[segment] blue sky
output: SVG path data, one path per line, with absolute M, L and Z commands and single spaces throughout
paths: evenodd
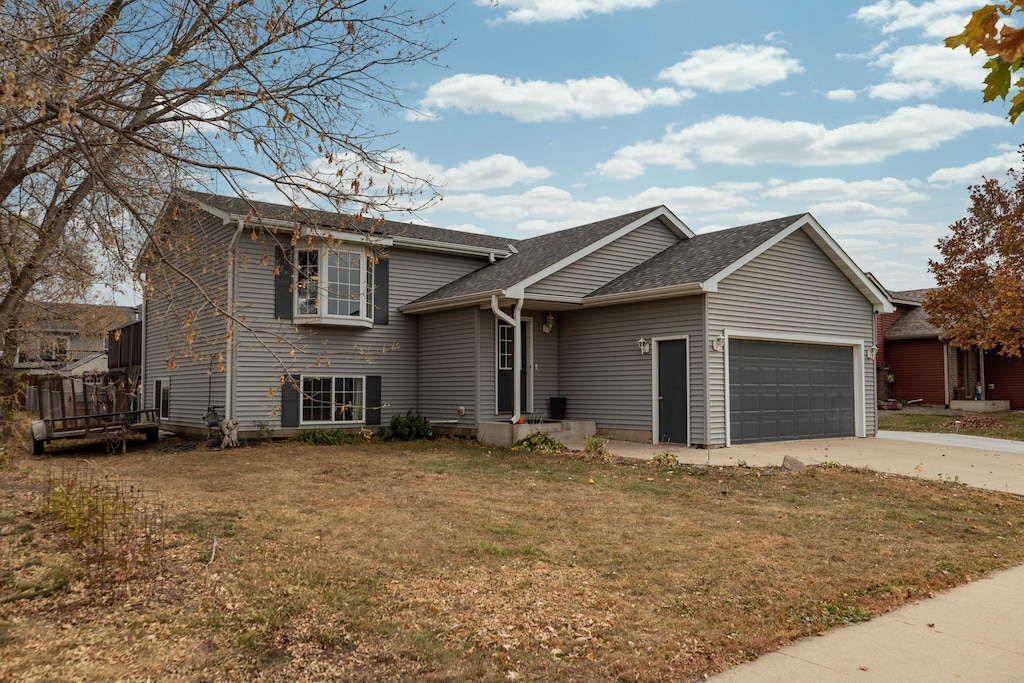
M 664 203 L 697 233 L 798 213 L 811 212 L 861 267 L 895 290 L 932 286 L 926 265 L 937 239 L 967 210 L 968 186 L 1018 163 L 1019 131 L 1005 122 L 1005 104 L 981 102 L 982 58 L 943 48 L 943 37 L 958 32 L 980 0 L 843 2 L 628 0 L 456 0 L 442 25 L 430 28 L 439 41 L 455 41 L 441 57 L 442 68 L 425 65 L 393 74 L 406 102 L 420 113 L 395 112 L 395 119 L 381 122 L 403 168 L 437 182 L 444 200 L 416 215 L 417 222 L 520 238 Z

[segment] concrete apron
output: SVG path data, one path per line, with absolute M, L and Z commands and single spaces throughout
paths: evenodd
M 851 438 L 763 443 L 733 446 L 729 448 L 703 450 L 676 446 L 659 446 L 612 440 L 607 445 L 615 455 L 645 460 L 652 458 L 656 453 L 671 452 L 683 463 L 723 466 L 779 466 L 787 454 L 808 465 L 829 462 L 907 476 L 956 481 L 974 487 L 1024 495 L 1024 454 L 984 448 L 974 448 L 957 445 L 923 443 L 889 438 Z M 1020 449 L 1020 444 L 1008 441 L 1006 449 Z M 985 440 L 984 445 L 995 440 Z

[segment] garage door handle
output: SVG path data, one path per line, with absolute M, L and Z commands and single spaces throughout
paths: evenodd
M 658 400 L 662 400 L 663 398 L 663 396 L 658 396 Z

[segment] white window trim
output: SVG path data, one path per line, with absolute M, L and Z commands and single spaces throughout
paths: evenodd
M 365 375 L 336 374 L 311 374 L 299 376 L 299 425 L 342 425 L 361 425 L 366 423 L 366 415 L 367 411 L 366 398 L 367 379 Z M 304 389 L 304 381 L 306 379 L 332 379 L 331 394 L 331 416 L 335 414 L 334 398 L 336 393 L 333 381 L 340 379 L 359 379 L 362 383 L 362 419 L 345 421 L 327 420 L 304 420 L 304 402 L 307 398 Z
M 725 328 L 722 333 L 725 341 L 723 350 L 724 358 L 724 387 L 725 405 L 724 412 L 726 447 L 731 447 L 731 423 L 730 414 L 731 404 L 730 387 L 729 340 L 734 338 L 754 340 L 827 345 L 850 347 L 853 354 L 855 422 L 855 436 L 863 438 L 867 436 L 867 417 L 866 398 L 868 389 L 866 385 L 864 355 L 865 340 L 861 339 L 812 334 L 776 332 L 767 330 L 733 329 Z
M 374 288 L 369 284 L 369 260 L 371 256 L 365 249 L 330 247 L 320 244 L 315 244 L 311 246 L 297 247 L 294 252 L 293 283 L 293 319 L 299 323 L 326 325 L 363 327 L 373 327 Z M 331 315 L 327 313 L 326 286 L 318 289 L 317 314 L 300 314 L 299 279 L 298 252 L 318 252 L 317 271 L 321 281 L 327 271 L 326 257 L 332 253 L 358 254 L 360 258 L 360 277 L 361 287 L 360 300 L 362 315 L 356 316 Z

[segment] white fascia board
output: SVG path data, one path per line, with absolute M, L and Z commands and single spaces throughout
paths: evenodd
M 365 244 L 371 244 L 381 246 L 392 246 L 393 242 L 392 238 L 387 238 L 370 234 L 337 230 L 329 228 L 315 227 L 311 227 L 304 224 L 299 227 L 299 237 L 309 237 L 324 240 L 334 240 L 338 241 Z
M 503 292 L 499 290 L 474 293 L 469 295 L 415 304 L 409 304 L 399 307 L 400 313 L 415 314 L 431 312 L 474 305 L 487 304 L 492 295 L 504 296 Z
M 888 297 L 879 290 L 815 219 L 809 214 L 804 214 L 790 225 L 707 280 L 703 284 L 706 291 L 717 291 L 720 282 L 776 245 L 799 229 L 805 229 L 810 237 L 822 251 L 852 283 L 872 305 L 874 313 L 889 313 L 895 310 Z
M 508 257 L 513 253 L 507 250 L 471 245 L 463 245 L 419 238 L 397 236 L 392 239 L 395 246 L 404 247 L 424 251 L 486 257 L 492 256 L 503 259 Z
M 638 302 L 682 296 L 694 295 L 716 290 L 707 288 L 701 283 L 688 283 L 684 284 L 638 291 L 606 295 L 595 297 L 587 297 L 582 300 L 583 307 L 612 305 L 616 304 Z
M 656 219 L 665 218 L 676 233 L 683 237 L 688 238 L 694 235 L 687 227 L 665 207 L 661 206 L 655 209 L 603 238 L 592 243 L 514 285 L 514 289 L 523 290 L 559 271 L 577 261 Z

